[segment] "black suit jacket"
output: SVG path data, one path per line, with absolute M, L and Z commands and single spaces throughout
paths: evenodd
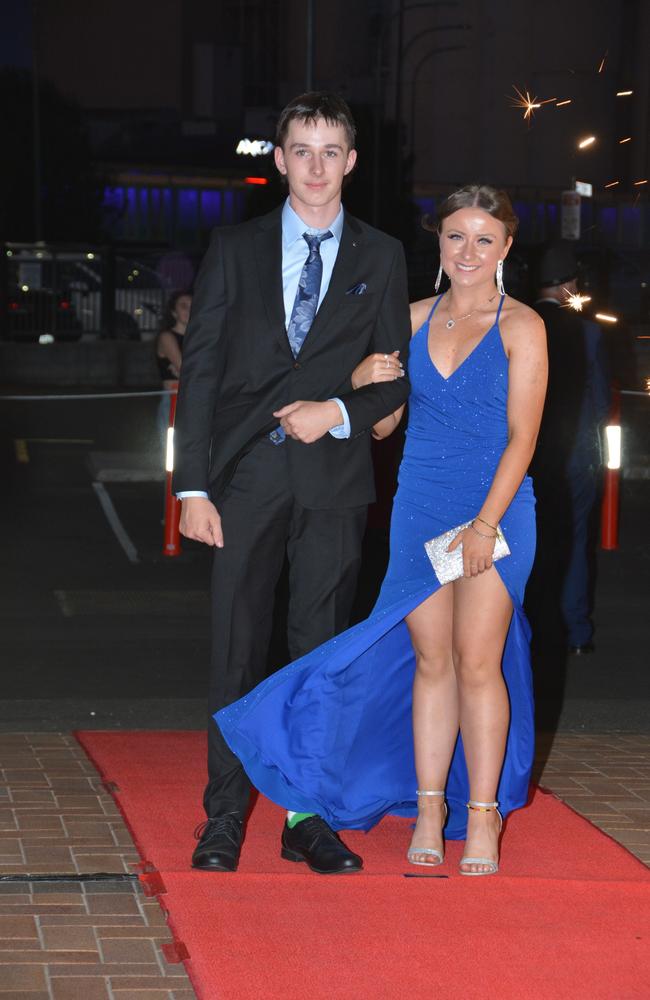
M 558 477 L 564 476 L 578 435 L 581 410 L 587 387 L 587 360 L 583 321 L 577 313 L 554 302 L 543 300 L 535 303 L 534 308 L 542 318 L 546 327 L 548 358 L 548 385 L 544 409 L 536 448 L 531 467 L 538 490 L 543 479 L 549 482 L 551 490 L 559 481 Z
M 238 459 L 254 441 L 278 425 L 272 412 L 296 400 L 322 401 L 335 396 L 342 399 L 350 416 L 352 437 L 338 441 L 329 434 L 309 446 L 289 438 L 278 447 L 287 449 L 292 488 L 298 501 L 310 509 L 364 505 L 375 498 L 369 431 L 373 424 L 406 402 L 409 390 L 408 378 L 352 389 L 350 378 L 355 366 L 370 353 L 398 350 L 406 363 L 410 336 L 405 259 L 400 242 L 346 214 L 339 250 L 329 287 L 297 360 L 293 357 L 286 334 L 282 284 L 281 208 L 268 215 L 234 227 L 215 229 L 198 275 L 184 348 L 176 415 L 174 491 L 207 490 L 215 500 Z M 365 294 L 349 294 L 349 290 L 364 282 Z

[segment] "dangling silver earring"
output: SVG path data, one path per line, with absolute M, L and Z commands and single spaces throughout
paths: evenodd
M 434 287 L 434 290 L 436 294 L 438 293 L 441 283 L 443 272 L 443 268 L 441 262 L 439 268 Z
M 506 293 L 503 282 L 503 270 L 504 264 L 503 260 L 499 260 L 497 265 L 496 274 L 496 283 L 498 291 L 501 296 L 505 296 Z

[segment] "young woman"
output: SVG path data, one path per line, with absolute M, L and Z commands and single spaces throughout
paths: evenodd
M 543 324 L 536 312 L 506 296 L 502 283 L 503 264 L 518 224 L 507 195 L 487 186 L 468 186 L 450 196 L 441 206 L 435 230 L 440 242 L 441 270 L 449 277 L 449 291 L 412 305 L 409 419 L 391 525 L 390 562 L 378 601 L 370 618 L 272 676 L 244 700 L 218 713 L 217 722 L 256 786 L 275 801 L 322 815 L 335 827 L 369 827 L 387 813 L 418 816 L 407 859 L 415 864 L 437 865 L 444 859 L 443 828 L 451 839 L 467 838 L 460 874 L 485 875 L 497 872 L 502 816 L 526 802 L 534 739 L 528 629 L 521 605 L 535 547 L 534 499 L 527 469 L 534 450 L 546 388 L 546 344 Z M 450 552 L 462 545 L 463 577 L 441 587 L 426 554 L 424 542 L 468 522 L 450 544 Z M 392 358 L 372 356 L 355 369 L 353 385 L 399 377 Z M 502 529 L 511 554 L 493 563 L 497 529 Z M 374 427 L 377 437 L 390 433 L 402 418 L 400 410 Z
M 166 305 L 160 328 L 155 344 L 157 360 L 163 388 L 171 388 L 171 384 L 179 379 L 182 360 L 182 351 L 183 339 L 188 324 L 192 300 L 192 293 L 185 291 L 177 291 L 171 295 Z
M 169 390 L 175 387 L 179 379 L 182 361 L 183 340 L 189 320 L 192 301 L 192 294 L 188 291 L 176 291 L 168 299 L 162 319 L 160 329 L 155 342 L 156 358 L 163 389 Z M 169 396 L 166 394 L 161 396 L 157 417 L 158 433 L 164 451 L 170 410 Z

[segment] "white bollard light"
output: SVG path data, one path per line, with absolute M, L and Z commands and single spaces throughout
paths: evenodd
M 167 472 L 173 472 L 174 468 L 174 428 L 169 426 L 167 430 L 166 449 L 166 462 L 165 467 Z
M 605 429 L 605 433 L 607 448 L 607 456 L 606 467 L 609 469 L 620 469 L 621 465 L 621 429 L 620 425 L 607 425 Z

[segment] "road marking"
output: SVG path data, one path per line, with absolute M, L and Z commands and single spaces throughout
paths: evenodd
M 85 439 L 75 438 L 71 439 L 65 438 L 28 438 L 24 439 L 30 442 L 39 443 L 66 444 L 93 444 L 95 439 Z
M 71 439 L 56 438 L 52 439 L 48 438 L 16 438 L 14 442 L 16 461 L 20 464 L 28 464 L 30 460 L 28 447 L 28 443 L 61 444 L 86 444 L 90 445 L 94 443 L 94 439 L 80 439 L 75 438 Z
M 139 563 L 139 559 L 137 551 L 123 525 L 106 489 L 102 483 L 93 482 L 92 485 L 102 508 L 106 516 L 110 526 L 128 558 L 131 563 Z
M 67 592 L 62 590 L 55 590 L 54 593 L 60 607 L 62 614 L 66 617 L 73 617 L 75 613 L 69 601 L 68 602 Z

